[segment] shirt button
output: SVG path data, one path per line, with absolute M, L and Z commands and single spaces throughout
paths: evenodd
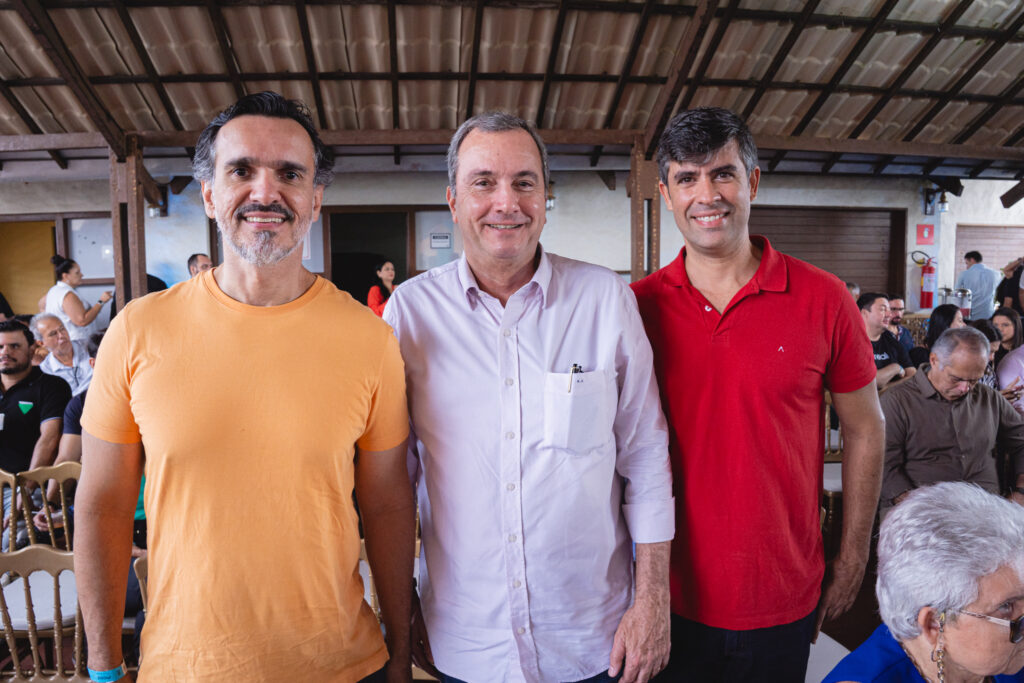
M 503 329 L 502 333 L 504 337 L 510 337 L 512 333 L 510 329 L 506 328 L 507 329 Z
M 515 543 L 518 537 L 514 534 L 510 534 L 508 537 L 508 541 L 511 543 Z
M 522 635 L 524 634 L 526 630 L 525 629 L 524 627 L 519 627 L 517 630 L 517 634 Z
M 515 437 L 515 433 L 510 431 L 511 432 L 507 432 L 505 436 L 507 440 L 513 440 Z
M 514 491 L 516 487 L 517 486 L 513 483 L 508 483 L 506 487 L 508 491 Z
M 522 585 L 520 580 L 515 580 L 513 583 L 513 587 L 516 588 L 520 588 L 521 586 Z
M 514 380 L 511 378 L 506 378 L 505 381 L 506 386 L 511 386 L 514 384 Z
M 705 311 L 707 312 L 711 312 L 712 308 L 711 306 L 706 305 L 705 307 Z

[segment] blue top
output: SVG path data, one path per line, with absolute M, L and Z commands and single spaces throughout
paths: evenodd
M 890 633 L 884 624 L 877 628 L 863 644 L 844 658 L 826 677 L 822 683 L 839 683 L 845 681 L 854 681 L 858 683 L 924 683 L 914 664 L 903 650 L 899 643 Z M 1015 683 L 1024 682 L 1024 673 L 1019 672 L 1013 675 L 1001 675 L 993 677 L 996 683 Z
M 981 263 L 976 263 L 961 273 L 955 284 L 955 288 L 968 288 L 972 293 L 972 306 L 970 319 L 974 320 L 991 318 L 995 310 L 995 291 L 1002 278 L 1001 273 Z

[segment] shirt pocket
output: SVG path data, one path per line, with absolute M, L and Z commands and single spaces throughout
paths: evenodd
M 548 447 L 565 450 L 577 455 L 583 455 L 607 443 L 612 437 L 612 409 L 614 393 L 607 375 L 602 369 L 571 375 L 572 387 L 570 392 L 570 373 L 548 373 L 545 380 L 544 403 L 544 442 Z

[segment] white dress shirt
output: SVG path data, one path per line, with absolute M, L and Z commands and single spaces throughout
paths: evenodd
M 473 683 L 496 681 L 579 681 L 607 671 L 614 633 L 634 594 L 632 543 L 668 542 L 674 535 L 674 509 L 665 424 L 652 367 L 652 353 L 631 291 L 617 274 L 603 268 L 542 252 L 535 277 L 502 305 L 479 288 L 465 258 L 422 274 L 395 289 L 383 317 L 395 330 L 405 362 L 412 426 L 410 467 L 417 489 L 422 527 L 419 592 L 435 664 L 443 673 Z M 575 363 L 583 371 L 569 374 Z
M 72 341 L 73 351 L 73 358 L 71 367 L 64 365 L 53 352 L 49 353 L 40 365 L 40 369 L 47 374 L 58 376 L 66 381 L 71 388 L 72 395 L 76 395 L 88 388 L 94 370 L 89 362 L 89 356 L 84 343 L 79 341 Z

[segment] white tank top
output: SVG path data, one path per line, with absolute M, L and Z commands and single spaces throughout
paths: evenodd
M 81 302 L 84 309 L 88 310 L 92 304 L 79 294 L 75 289 L 65 282 L 61 281 L 56 283 L 48 292 L 46 298 L 46 311 L 61 319 L 67 330 L 72 341 L 86 341 L 95 331 L 95 321 L 83 327 L 74 324 L 63 308 L 63 301 L 68 292 L 73 293 Z

